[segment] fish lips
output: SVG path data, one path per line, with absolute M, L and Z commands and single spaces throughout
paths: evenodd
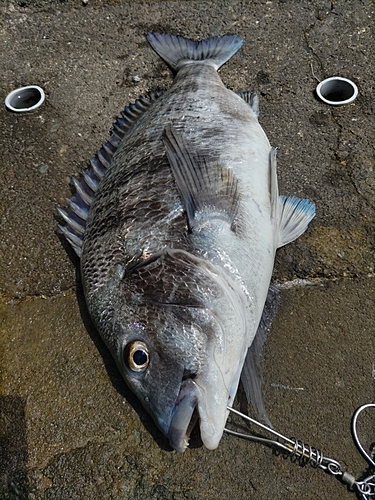
M 171 445 L 177 452 L 184 452 L 188 445 L 190 434 L 199 418 L 200 422 L 200 433 L 203 444 L 209 449 L 213 450 L 217 447 L 222 436 L 227 416 L 227 399 L 218 395 L 214 398 L 215 402 L 207 400 L 207 391 L 199 385 L 199 380 L 187 379 L 182 383 L 179 395 L 173 410 L 169 428 L 167 434 Z
M 188 379 L 182 383 L 179 395 L 174 408 L 168 432 L 168 437 L 171 445 L 177 452 L 184 452 L 188 445 L 190 434 L 198 419 L 198 413 L 196 410 L 199 398 L 199 389 L 192 379 Z

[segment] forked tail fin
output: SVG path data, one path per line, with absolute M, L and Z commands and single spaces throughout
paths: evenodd
M 147 33 L 147 39 L 151 46 L 157 53 L 172 69 L 176 71 L 186 64 L 196 61 L 209 61 L 218 69 L 236 53 L 243 44 L 243 39 L 236 35 L 215 36 L 198 42 L 181 36 L 167 34 L 153 33 Z

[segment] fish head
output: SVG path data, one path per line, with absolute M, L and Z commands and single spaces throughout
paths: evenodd
M 236 393 L 246 349 L 242 344 L 234 341 L 233 331 L 237 328 L 235 315 L 230 309 L 228 298 L 219 282 L 207 273 L 199 260 L 182 251 L 169 251 L 133 270 L 127 277 L 123 272 L 110 294 L 106 294 L 106 302 L 111 295 L 109 310 L 114 311 L 109 332 L 107 314 L 105 327 L 108 332 L 103 335 L 127 384 L 153 418 L 160 430 L 168 437 L 173 448 L 181 452 L 186 449 L 191 431 L 199 418 L 201 439 L 207 448 L 215 449 L 221 439 L 228 413 L 227 408 Z M 226 330 L 230 323 L 231 327 L 230 335 Z
M 123 377 L 128 385 L 137 396 L 163 433 L 168 437 L 173 448 L 183 452 L 187 445 L 190 433 L 198 418 L 200 419 L 202 440 L 207 447 L 215 449 L 221 436 L 227 401 L 227 390 L 223 387 L 220 369 L 212 370 L 210 366 L 215 350 L 215 336 L 218 326 L 208 310 L 193 307 L 173 306 L 159 306 L 154 304 L 139 308 L 136 322 L 124 326 L 118 325 L 117 333 L 119 341 L 117 355 L 118 364 Z M 222 407 L 218 412 L 218 400 L 223 401 Z M 215 437 L 218 432 L 220 437 Z

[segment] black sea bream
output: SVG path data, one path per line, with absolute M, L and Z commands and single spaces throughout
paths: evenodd
M 234 93 L 224 86 L 216 71 L 242 46 L 243 40 L 237 36 L 214 37 L 198 42 L 172 35 L 154 33 L 146 36 L 152 47 L 176 73 L 172 87 L 167 91 L 150 94 L 126 108 L 115 124 L 108 142 L 103 145 L 80 181 L 73 179 L 77 191 L 66 210 L 58 209 L 67 224 L 61 229 L 81 259 L 81 272 L 86 302 L 95 325 L 114 357 L 122 375 L 176 451 L 185 451 L 192 427 L 199 418 L 201 438 L 207 448 L 214 449 L 218 446 L 241 376 L 248 396 L 257 410 L 265 415 L 260 389 L 259 361 L 257 356 L 274 310 L 274 291 L 269 290 L 276 249 L 300 236 L 314 216 L 314 205 L 307 200 L 279 196 L 276 173 L 276 155 L 258 121 L 258 98 L 249 92 Z

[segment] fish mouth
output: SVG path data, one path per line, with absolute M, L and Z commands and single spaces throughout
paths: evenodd
M 199 397 L 199 389 L 192 379 L 188 379 L 182 383 L 179 395 L 176 402 L 168 433 L 168 437 L 171 445 L 177 452 L 184 452 L 188 445 L 191 432 L 195 426 L 199 418 L 199 413 L 197 408 Z
M 198 420 L 200 421 L 200 436 L 202 441 L 206 448 L 213 450 L 217 447 L 222 436 L 228 412 L 227 410 L 228 396 L 220 397 L 217 393 L 211 402 L 209 396 L 210 392 L 201 387 L 197 380 L 187 379 L 182 384 L 173 412 L 168 432 L 168 437 L 171 445 L 177 452 L 184 452 L 188 446 L 190 435 Z

